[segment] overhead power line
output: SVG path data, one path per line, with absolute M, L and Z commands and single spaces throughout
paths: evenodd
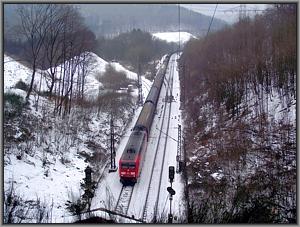
M 216 7 L 215 7 L 213 15 L 210 22 L 208 30 L 206 36 L 207 37 L 209 33 L 213 20 L 215 15 L 218 4 L 216 4 Z
M 179 40 L 178 53 L 180 50 L 180 19 L 181 21 L 180 14 L 180 4 L 178 4 L 178 18 L 179 32 Z

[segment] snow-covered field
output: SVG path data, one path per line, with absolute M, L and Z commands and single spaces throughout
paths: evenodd
M 157 38 L 163 40 L 167 41 L 168 42 L 172 42 L 179 43 L 180 40 L 180 44 L 183 44 L 190 40 L 192 38 L 197 38 L 191 34 L 187 32 L 161 32 L 159 33 L 153 33 L 152 35 Z

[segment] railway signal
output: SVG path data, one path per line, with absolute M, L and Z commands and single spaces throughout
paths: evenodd
M 175 195 L 176 194 L 175 190 L 171 187 L 167 187 L 167 190 L 171 196 Z
M 171 187 L 167 187 L 167 191 L 169 192 L 170 208 L 170 212 L 168 216 L 168 223 L 172 223 L 173 218 L 172 211 L 172 203 L 173 197 L 176 193 L 174 189 L 172 188 L 172 184 L 174 180 L 175 171 L 175 167 L 173 166 L 169 166 L 169 178 L 171 185 Z
M 168 223 L 172 223 L 173 218 L 172 211 L 172 206 L 173 194 L 174 196 L 176 192 L 175 191 L 172 187 L 168 187 L 167 190 L 169 193 L 170 207 L 170 211 L 168 215 Z
M 92 169 L 88 166 L 87 166 L 85 170 L 86 179 L 86 183 L 89 185 L 90 185 L 92 181 L 91 178 Z
M 174 180 L 174 176 L 175 170 L 174 166 L 169 166 L 169 179 L 171 183 L 171 186 Z

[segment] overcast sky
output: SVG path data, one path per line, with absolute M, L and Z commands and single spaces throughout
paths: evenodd
M 240 4 L 218 4 L 215 15 L 216 18 L 218 18 L 222 19 L 228 23 L 232 24 L 233 23 L 237 21 L 239 14 Z M 180 4 L 180 6 L 184 7 L 189 9 L 206 15 L 211 16 L 213 15 L 216 5 L 217 4 Z M 267 8 L 269 6 L 266 4 L 244 4 L 247 11 L 247 12 L 250 16 L 255 14 L 255 12 L 250 10 L 263 10 Z

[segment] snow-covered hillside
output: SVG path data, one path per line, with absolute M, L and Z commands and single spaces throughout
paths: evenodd
M 137 80 L 137 74 L 128 70 L 123 66 L 119 63 L 115 62 L 107 62 L 97 55 L 93 53 L 84 53 L 87 57 L 87 61 L 89 62 L 88 67 L 86 70 L 88 72 L 85 80 L 85 93 L 86 97 L 95 98 L 99 92 L 99 88 L 104 86 L 96 78 L 100 75 L 104 73 L 108 64 L 115 68 L 115 70 L 120 72 L 124 72 L 129 79 Z M 32 73 L 31 69 L 18 62 L 13 60 L 10 56 L 4 55 L 4 91 L 6 92 L 15 86 L 18 81 L 21 81 L 27 84 L 30 84 L 31 77 Z M 48 78 L 50 73 L 50 69 L 46 70 L 38 70 L 35 76 L 34 86 L 40 90 L 38 91 L 48 91 L 49 89 L 47 85 Z M 59 81 L 60 74 L 63 70 L 63 63 L 57 67 L 56 72 L 56 79 Z M 75 83 L 80 73 L 79 65 L 75 70 L 74 75 L 74 79 Z M 68 62 L 64 63 L 68 65 Z M 58 82 L 56 84 L 58 87 Z
M 70 215 L 67 210 L 65 205 L 68 200 L 74 202 L 83 193 L 80 184 L 85 176 L 84 170 L 89 164 L 95 172 L 93 179 L 97 180 L 106 166 L 109 158 L 108 137 L 110 128 L 109 123 L 111 111 L 107 112 L 106 108 L 97 106 L 85 107 L 74 105 L 70 114 L 62 118 L 53 115 L 54 101 L 46 96 L 40 96 L 37 103 L 37 94 L 34 90 L 29 99 L 29 104 L 16 116 L 4 115 L 4 183 L 5 203 L 4 214 L 5 218 L 9 218 L 9 213 L 13 214 L 13 222 L 27 223 L 40 222 L 52 222 L 63 221 L 62 216 Z M 4 59 L 4 90 L 5 94 L 13 93 L 25 98 L 26 92 L 15 87 L 16 83 L 20 80 L 29 85 L 32 70 L 16 61 L 5 54 Z M 135 107 L 136 89 L 130 94 L 124 94 L 123 97 L 129 97 L 124 105 L 116 106 L 114 112 L 114 120 L 116 136 L 116 147 L 127 125 L 132 117 Z M 91 63 L 86 81 L 86 93 L 97 97 L 101 83 L 94 77 L 104 72 L 108 63 L 95 54 L 89 53 Z M 48 89 L 45 82 L 45 76 L 48 71 L 37 70 L 35 85 L 39 86 L 41 81 L 41 92 Z M 118 63 L 111 63 L 116 70 L 125 72 L 128 78 L 135 79 L 136 74 L 126 69 Z M 142 83 L 145 98 L 152 83 L 142 76 Z M 13 196 L 13 203 L 8 202 L 9 195 Z M 5 112 L 8 106 L 5 105 Z M 59 77 L 59 67 L 57 71 Z
M 4 54 L 4 92 L 5 92 L 11 88 L 13 88 L 18 81 L 22 81 L 28 84 L 30 83 L 30 79 L 32 72 L 32 70 L 20 63 L 16 61 L 12 58 Z
M 163 40 L 167 41 L 168 42 L 174 42 L 179 43 L 179 38 L 180 40 L 180 44 L 184 44 L 185 43 L 192 38 L 197 38 L 191 34 L 187 32 L 180 32 L 180 35 L 179 32 L 162 32 L 160 33 L 153 33 L 152 35 L 157 38 Z
M 190 117 L 195 112 L 190 112 L 185 115 L 186 134 L 188 140 L 193 142 L 187 143 L 188 158 L 187 165 L 189 169 L 190 199 L 194 206 L 194 222 L 200 222 L 197 218 L 201 215 L 203 223 L 219 223 L 226 222 L 228 217 L 223 217 L 224 213 L 234 210 L 231 218 L 236 222 L 234 215 L 246 213 L 244 209 L 255 210 L 260 209 L 265 211 L 267 206 L 264 202 L 270 200 L 275 201 L 272 209 L 276 209 L 275 215 L 280 216 L 279 222 L 287 223 L 295 221 L 296 208 L 296 154 L 296 99 L 274 89 L 270 95 L 264 91 L 258 99 L 255 93 L 250 92 L 240 105 L 241 115 L 235 118 L 230 118 L 224 105 L 215 106 L 209 102 L 209 97 L 206 92 L 193 98 L 194 102 L 189 109 L 196 110 L 192 107 L 199 107 L 198 114 L 198 122 Z M 257 213 L 256 217 L 261 219 L 251 221 L 255 224 L 270 214 L 263 214 Z M 257 208 L 251 204 L 253 200 L 258 202 Z M 279 190 L 281 197 L 274 196 Z M 201 86 L 198 90 L 205 90 Z

